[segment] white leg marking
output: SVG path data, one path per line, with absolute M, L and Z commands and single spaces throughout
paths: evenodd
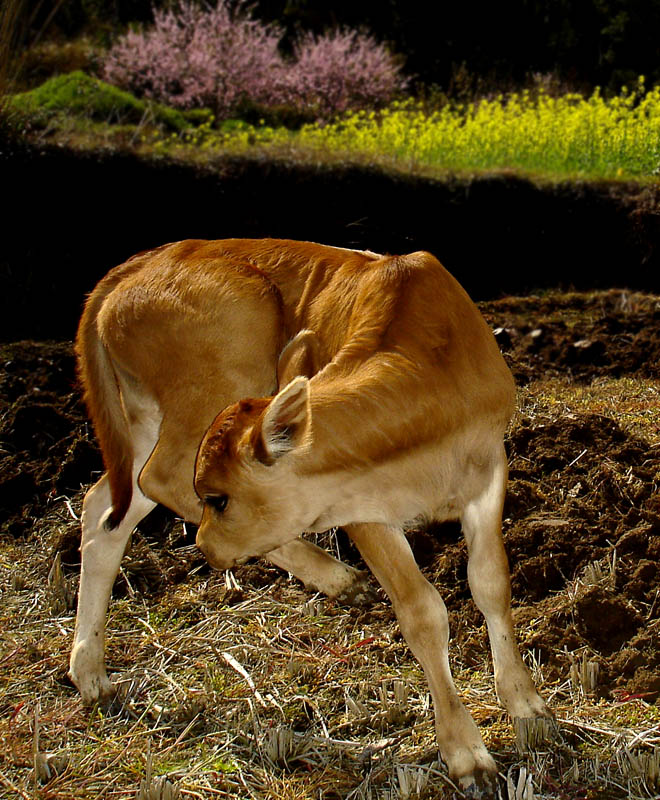
M 448 622 L 446 608 L 437 591 L 421 574 L 405 537 L 400 529 L 374 524 L 347 525 L 347 531 L 359 549 L 368 565 L 392 601 L 402 634 L 424 670 L 433 697 L 436 729 L 440 752 L 449 769 L 450 775 L 465 788 L 476 783 L 489 784 L 490 776 L 496 773 L 496 766 L 484 745 L 476 725 L 458 697 L 451 675 L 448 658 Z
M 113 694 L 113 687 L 106 674 L 104 658 L 106 614 L 113 585 L 130 535 L 138 523 L 155 507 L 156 503 L 146 497 L 137 486 L 137 476 L 156 443 L 161 419 L 153 415 L 133 429 L 134 458 L 133 473 L 133 495 L 128 511 L 119 525 L 113 530 L 106 529 L 104 524 L 112 510 L 110 491 L 106 474 L 87 494 L 83 502 L 81 556 L 81 573 L 75 634 L 70 661 L 69 676 L 80 692 L 85 703 L 90 704 Z
M 107 530 L 104 526 L 104 521 L 112 510 L 106 475 L 88 492 L 83 506 L 81 551 L 82 556 L 76 625 L 69 672 L 71 679 L 78 688 L 85 703 L 90 704 L 111 695 L 113 688 L 107 676 L 104 662 L 105 622 L 111 591 L 131 532 L 155 505 L 135 488 L 133 500 L 125 517 L 115 530 Z

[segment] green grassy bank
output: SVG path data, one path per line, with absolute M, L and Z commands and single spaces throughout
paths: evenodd
M 554 97 L 542 91 L 511 94 L 461 105 L 447 102 L 440 107 L 427 108 L 417 101 L 404 101 L 377 112 L 354 112 L 327 124 L 309 123 L 291 128 L 292 119 L 284 113 L 271 112 L 269 118 L 215 121 L 210 112 L 200 109 L 184 113 L 138 99 L 79 71 L 53 78 L 38 88 L 11 98 L 9 108 L 21 116 L 28 128 L 44 138 L 129 147 L 146 154 L 168 154 L 202 163 L 219 153 L 277 155 L 285 154 L 307 161 L 373 163 L 417 174 L 443 176 L 450 172 L 469 176 L 506 170 L 539 181 L 584 180 L 633 180 L 655 184 L 660 179 L 660 86 L 646 91 L 642 77 L 632 90 L 606 99 L 597 91 L 588 98 L 573 93 Z

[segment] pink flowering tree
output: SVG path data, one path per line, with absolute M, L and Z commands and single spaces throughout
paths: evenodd
M 130 31 L 120 38 L 110 50 L 103 65 L 103 76 L 105 80 L 135 93 L 178 108 L 210 107 L 221 117 L 228 116 L 246 98 L 257 103 L 267 103 L 271 98 L 272 90 L 285 66 L 277 46 L 281 37 L 280 30 L 252 18 L 242 0 L 231 5 L 224 0 L 220 0 L 214 8 L 204 8 L 183 0 L 176 10 L 154 10 L 154 26 L 142 31 Z
M 396 59 L 373 36 L 353 30 L 336 30 L 318 37 L 310 33 L 304 34 L 294 47 L 294 59 L 285 78 L 290 95 L 290 101 L 303 109 L 313 110 L 320 117 L 325 118 L 350 109 L 378 106 L 384 105 L 406 88 L 408 82 L 402 75 Z
M 102 70 L 102 78 L 132 92 L 178 108 L 211 107 L 219 118 L 229 117 L 246 105 L 265 108 L 290 107 L 307 117 L 328 118 L 347 109 L 382 105 L 407 86 L 397 63 L 384 46 L 367 34 L 342 29 L 319 37 L 306 33 L 294 46 L 293 58 L 285 61 L 279 51 L 280 29 L 253 18 L 245 0 L 217 0 L 216 7 L 202 7 L 188 0 L 182 0 L 177 8 L 166 10 L 154 9 L 154 26 L 138 31 L 129 31 L 116 42 L 107 54 Z

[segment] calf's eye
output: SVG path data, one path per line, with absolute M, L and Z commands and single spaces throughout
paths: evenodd
M 204 497 L 204 502 L 212 508 L 218 513 L 223 513 L 227 506 L 229 497 L 225 494 L 220 495 L 208 495 Z

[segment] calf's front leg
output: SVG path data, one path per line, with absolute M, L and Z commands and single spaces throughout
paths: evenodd
M 336 559 L 324 550 L 305 539 L 298 538 L 266 554 L 266 558 L 278 567 L 291 573 L 309 589 L 320 592 L 343 603 L 356 606 L 367 605 L 375 601 L 377 597 L 367 582 L 366 574 Z
M 345 528 L 360 551 L 365 561 L 391 600 L 403 636 L 421 665 L 428 681 L 434 705 L 436 731 L 440 753 L 448 768 L 450 776 L 464 788 L 474 786 L 488 788 L 498 769 L 485 747 L 475 723 L 458 696 L 451 675 L 448 657 L 448 621 L 446 608 L 438 592 L 421 574 L 407 541 L 401 529 L 377 524 L 354 524 Z
M 483 484 L 482 491 L 466 504 L 461 516 L 462 528 L 468 547 L 468 580 L 473 598 L 486 620 L 493 658 L 496 690 L 499 699 L 512 718 L 553 718 L 552 714 L 538 694 L 530 674 L 523 662 L 516 642 L 511 613 L 511 594 L 509 568 L 501 532 L 502 511 L 507 473 L 505 456 L 502 450 L 501 459 L 496 462 Z

